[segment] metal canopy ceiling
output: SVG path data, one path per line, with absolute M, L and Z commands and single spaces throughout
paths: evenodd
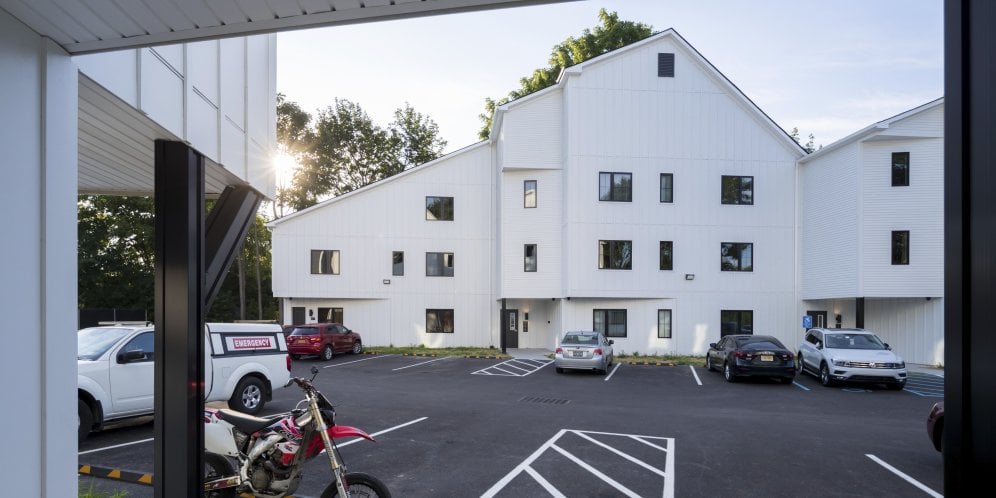
M 79 54 L 155 45 L 256 34 L 288 30 L 498 8 L 561 2 L 574 0 L 126 0 L 0 0 L 0 7 L 16 17 L 39 34 L 51 38 L 71 54 Z

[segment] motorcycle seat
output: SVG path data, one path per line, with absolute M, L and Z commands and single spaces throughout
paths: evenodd
M 272 418 L 261 418 L 228 409 L 219 409 L 218 414 L 219 418 L 231 424 L 246 434 L 251 434 L 261 430 L 273 424 L 276 420 Z

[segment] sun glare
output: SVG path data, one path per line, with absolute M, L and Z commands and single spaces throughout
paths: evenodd
M 298 166 L 296 161 L 293 156 L 284 152 L 278 152 L 273 159 L 273 164 L 277 185 L 280 187 L 284 187 L 290 184 L 294 173 Z

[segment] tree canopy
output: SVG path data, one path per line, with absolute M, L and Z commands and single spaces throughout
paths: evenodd
M 498 106 L 555 84 L 560 73 L 563 69 L 590 59 L 648 37 L 653 33 L 652 26 L 642 23 L 627 21 L 620 21 L 617 12 L 608 12 L 603 8 L 597 13 L 601 24 L 591 29 L 584 29 L 579 37 L 569 37 L 563 42 L 554 46 L 547 67 L 535 69 L 532 74 L 520 79 L 520 88 L 511 91 L 507 96 L 497 100 L 485 97 L 485 111 L 479 115 L 483 124 L 478 136 L 483 140 L 488 138 L 494 113 Z
M 808 140 L 804 145 L 801 141 L 800 132 L 797 127 L 793 127 L 792 131 L 789 133 L 790 137 L 796 141 L 807 153 L 812 153 L 818 150 L 823 148 L 823 145 L 816 146 L 815 141 L 815 137 L 813 133 L 808 134 Z

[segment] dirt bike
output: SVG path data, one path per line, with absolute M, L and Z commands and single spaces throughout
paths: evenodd
M 322 498 L 357 496 L 390 497 L 389 490 L 379 479 L 364 473 L 347 473 L 334 439 L 349 437 L 359 437 L 375 442 L 373 438 L 358 428 L 335 424 L 335 412 L 332 404 L 312 383 L 318 372 L 317 367 L 311 367 L 312 379 L 292 378 L 288 385 L 295 382 L 304 392 L 305 398 L 290 412 L 266 418 L 259 418 L 230 410 L 206 408 L 204 414 L 205 429 L 204 480 L 205 497 L 229 498 L 244 493 L 263 498 L 282 498 L 295 492 L 300 484 L 303 463 L 322 453 L 327 455 L 334 479 L 322 493 Z M 233 465 L 232 458 L 238 462 L 238 469 Z

